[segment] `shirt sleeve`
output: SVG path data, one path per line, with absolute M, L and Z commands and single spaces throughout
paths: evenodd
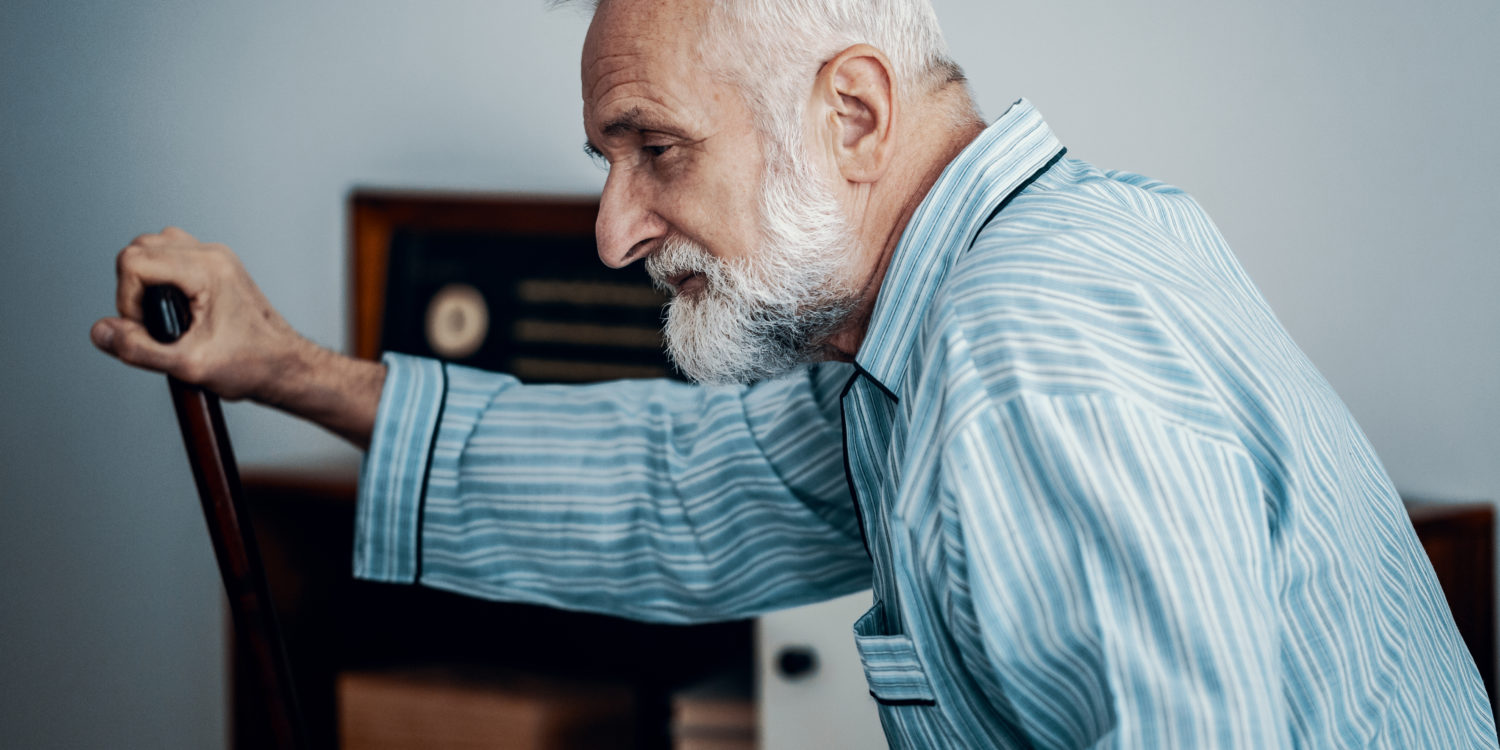
M 984 647 L 972 669 L 991 695 L 1006 696 L 1035 745 L 1049 747 L 1288 747 L 1290 742 L 1281 685 L 1275 590 L 1258 474 L 1244 450 L 1116 395 L 1015 396 L 981 413 L 955 434 L 944 456 L 945 503 L 958 520 L 958 617 Z
M 362 469 L 356 519 L 355 576 L 378 581 L 413 582 L 475 596 L 679 623 L 741 618 L 856 591 L 869 585 L 869 566 L 843 476 L 837 393 L 848 373 L 842 366 L 818 366 L 751 387 L 703 387 L 663 380 L 621 381 L 582 386 L 522 385 L 514 377 L 388 353 L 388 371 L 371 446 Z

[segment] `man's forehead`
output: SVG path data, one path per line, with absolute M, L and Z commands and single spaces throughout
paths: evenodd
M 585 41 L 582 58 L 582 91 L 586 116 L 600 114 L 595 110 L 615 100 L 645 98 L 649 100 L 671 99 L 675 94 L 689 100 L 702 91 L 704 68 L 699 59 L 697 41 L 707 12 L 703 4 L 686 0 L 607 0 L 596 13 Z M 672 109 L 671 102 L 661 101 Z
M 620 15 L 656 21 L 694 22 L 704 17 L 711 3 L 704 0 L 602 0 L 597 6 L 593 18 L 596 22 L 616 15 Z
M 707 16 L 708 4 L 691 0 L 605 0 L 594 15 L 584 44 L 584 58 L 586 67 L 591 53 L 601 56 L 630 53 L 640 54 L 653 51 L 693 54 Z

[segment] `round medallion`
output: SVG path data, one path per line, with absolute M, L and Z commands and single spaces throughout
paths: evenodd
M 426 312 L 425 328 L 428 344 L 439 357 L 450 359 L 461 359 L 469 356 L 478 350 L 485 340 L 489 327 L 489 316 L 484 297 L 475 287 L 460 282 L 443 286 L 431 299 Z

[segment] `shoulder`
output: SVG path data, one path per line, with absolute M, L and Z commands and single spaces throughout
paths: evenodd
M 1174 334 L 1173 299 L 1209 282 L 1193 265 L 1194 249 L 1173 233 L 1165 213 L 1184 210 L 1180 202 L 1192 202 L 1180 190 L 1139 176 L 1104 172 L 1080 161 L 1065 159 L 1017 197 L 988 225 L 950 271 L 925 318 L 921 342 L 923 360 L 941 362 L 979 383 L 989 400 L 1004 400 L 1018 394 L 1045 395 L 1113 394 L 1153 402 L 1207 397 L 1191 357 Z
M 1076 159 L 1064 159 L 1019 194 L 980 231 L 971 248 L 959 257 L 938 293 L 935 307 L 966 330 L 1001 321 L 1013 324 L 1047 318 L 1118 331 L 1136 331 L 1142 316 L 1162 307 L 1161 299 L 1212 296 L 1225 279 L 1222 257 L 1227 251 L 1206 215 L 1186 193 L 1163 182 L 1126 172 L 1104 171 Z
M 1023 256 L 1059 269 L 1076 269 L 1114 276 L 1152 275 L 1188 279 L 1180 270 L 1183 261 L 1196 253 L 1194 246 L 1205 244 L 1210 232 L 1183 232 L 1189 218 L 1211 227 L 1200 207 L 1182 190 L 1157 180 L 1127 172 L 1102 170 L 1077 159 L 1064 159 L 1020 193 L 982 229 L 970 250 L 961 257 L 952 279 L 956 282 L 1006 266 Z

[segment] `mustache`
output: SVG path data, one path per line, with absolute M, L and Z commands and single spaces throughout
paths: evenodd
M 671 281 L 691 274 L 702 275 L 711 287 L 723 276 L 722 261 L 701 245 L 675 234 L 665 239 L 661 247 L 645 259 L 644 263 L 646 271 L 656 289 L 664 294 L 673 295 L 677 290 Z

